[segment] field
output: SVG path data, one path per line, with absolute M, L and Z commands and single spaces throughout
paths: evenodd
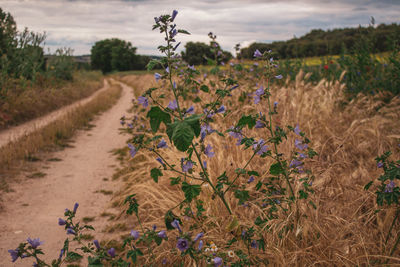
M 0 218 L 1 247 L 9 246 L 9 251 L 0 250 L 0 258 L 8 256 L 19 266 L 33 262 L 35 266 L 264 266 L 400 266 L 400 225 L 399 221 L 400 173 L 400 56 L 398 48 L 389 53 L 376 55 L 361 47 L 352 54 L 331 57 L 281 61 L 274 59 L 274 52 L 256 50 L 252 61 L 233 59 L 226 62 L 214 35 L 210 33 L 210 48 L 215 57 L 207 59 L 208 66 L 189 65 L 178 55 L 176 35 L 189 34 L 183 30 L 175 30 L 174 20 L 178 12 L 174 10 L 172 14 L 156 17 L 153 28 L 165 35 L 166 45 L 157 47 L 166 57 L 149 60 L 146 71 L 113 72 L 107 75 L 106 90 L 92 100 L 53 122 L 0 149 L 1 190 L 7 191 L 3 206 L 5 216 Z M 33 118 L 65 105 L 55 105 L 46 110 L 40 106 L 47 101 L 63 103 L 66 98 L 72 102 L 96 90 L 102 75 L 78 71 L 73 81 L 84 85 L 77 91 L 72 81 L 65 81 L 67 92 L 38 101 L 51 90 L 49 86 L 43 93 L 36 89 L 4 94 L 14 114 L 24 109 L 24 117 L 14 116 L 9 125 L 31 119 L 28 115 L 34 110 Z M 64 143 L 63 153 L 43 151 L 43 146 Z M 14 182 L 7 176 L 7 172 L 16 172 Z M 25 243 L 19 233 L 30 234 Z M 25 163 L 46 158 L 44 163 Z M 79 75 L 91 76 L 79 80 Z M 33 170 L 26 171 L 28 164 Z

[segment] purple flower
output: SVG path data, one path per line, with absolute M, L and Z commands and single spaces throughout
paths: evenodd
M 266 126 L 265 123 L 261 122 L 263 121 L 257 120 L 256 123 L 255 128 L 264 128 Z
M 215 153 L 211 151 L 213 149 L 211 145 L 209 143 L 205 149 L 204 153 L 209 157 L 210 157 L 210 158 L 214 156 Z
M 100 245 L 98 240 L 94 240 L 93 242 L 97 249 L 99 250 L 100 249 Z
M 125 124 L 125 121 L 121 120 L 120 123 L 122 126 Z
M 12 256 L 12 262 L 15 262 L 19 257 L 19 250 L 18 248 L 14 250 L 8 250 L 8 253 L 9 251 L 11 258 Z
M 176 100 L 172 100 L 174 101 L 170 101 L 168 106 L 167 107 L 172 110 L 178 109 L 176 108 L 178 107 L 177 104 Z
M 73 213 L 75 214 L 77 210 L 77 209 L 79 206 L 79 204 L 77 203 L 74 204 Z
M 224 113 L 225 112 L 225 108 L 223 104 L 221 107 L 216 110 L 216 113 Z
M 131 230 L 131 234 L 130 232 L 131 235 L 135 240 L 139 238 L 140 237 L 140 233 L 139 232 L 135 230 Z
M 178 33 L 176 29 L 172 29 L 174 30 L 170 31 L 170 37 L 173 38 L 178 34 L 176 33 Z
M 187 172 L 191 169 L 193 168 L 193 163 L 190 161 L 188 161 L 184 164 L 183 164 L 182 168 L 183 172 Z
M 202 238 L 204 234 L 202 233 L 204 232 L 199 232 L 201 233 L 197 234 L 193 241 L 194 242 L 195 242 L 201 238 Z
M 198 250 L 200 251 L 202 248 L 204 243 L 203 240 L 201 240 L 199 241 Z
M 154 232 L 155 231 L 156 231 L 157 228 L 158 227 L 154 224 L 152 228 Z
M 148 104 L 148 100 L 147 98 L 143 96 L 139 96 L 138 99 L 139 104 L 143 104 L 141 105 L 145 108 L 147 107 L 149 103 Z
M 62 226 L 66 224 L 66 221 L 60 218 L 59 217 L 58 223 L 61 227 Z
M 67 234 L 77 235 L 76 234 L 76 233 L 72 228 L 68 228 L 67 230 Z
M 189 241 L 183 238 L 179 238 L 177 244 L 177 248 L 182 252 L 183 252 L 187 249 L 189 248 Z
M 177 87 L 175 80 L 173 83 L 173 88 L 176 89 Z
M 300 166 L 301 164 L 302 166 L 302 162 L 295 159 L 293 159 L 290 163 L 289 167 L 292 168 L 296 168 Z
M 258 246 L 256 241 L 254 239 L 251 243 L 251 247 L 253 248 L 257 248 Z
M 158 157 L 155 159 L 165 167 L 165 163 L 163 161 L 160 157 Z
M 128 146 L 130 150 L 130 154 L 132 158 L 136 155 L 137 151 L 135 147 L 136 146 L 131 145 L 133 144 L 128 143 Z
M 276 100 L 274 103 L 274 109 L 276 109 L 278 104 L 278 102 Z
M 175 17 L 177 16 L 178 12 L 177 10 L 173 10 L 171 18 L 171 22 L 174 21 Z
M 159 21 L 159 18 L 158 17 L 154 17 L 154 18 L 156 25 Z
M 194 114 L 194 107 L 192 106 L 186 110 L 186 113 L 189 114 Z
M 115 249 L 113 248 L 111 248 L 107 251 L 109 255 L 113 258 L 115 257 Z
M 282 79 L 284 77 L 280 74 L 274 77 L 277 79 Z
M 179 46 L 181 43 L 180 41 L 178 44 L 177 42 L 177 45 L 172 49 L 175 50 L 179 47 Z
M 264 94 L 264 88 L 262 85 L 256 90 L 255 94 L 258 96 L 260 96 Z
M 294 132 L 298 135 L 300 136 L 300 132 L 299 125 L 296 125 L 295 129 L 294 127 Z
M 236 85 L 232 87 L 231 86 L 230 91 L 232 91 L 240 86 L 238 85 Z
M 262 54 L 257 48 L 256 51 L 255 51 L 253 56 L 257 58 L 258 57 L 262 57 Z
M 253 177 L 255 176 L 250 176 L 250 177 L 247 182 L 249 184 L 253 182 L 255 178 Z
M 34 249 L 35 249 L 39 246 L 45 242 L 41 242 L 39 238 L 33 239 L 33 240 L 30 238 L 28 238 L 27 241 L 32 247 Z
M 175 227 L 174 228 L 179 230 L 179 232 L 183 232 L 182 231 L 180 227 L 179 222 L 176 218 L 171 224 L 171 226 Z
M 378 168 L 381 168 L 385 165 L 381 162 L 379 162 L 377 165 Z
M 155 73 L 154 76 L 157 83 L 162 77 L 162 75 L 158 73 Z
M 301 141 L 297 139 L 295 141 L 295 145 L 299 150 L 303 150 L 308 148 L 308 145 L 307 144 L 303 144 L 302 141 Z
M 162 262 L 163 265 L 166 265 L 167 263 L 167 259 L 165 257 Z
M 387 184 L 384 192 L 386 193 L 390 193 L 394 191 L 393 190 L 395 186 L 395 184 L 393 180 L 389 180 L 391 181 Z
M 168 147 L 166 141 L 163 139 L 158 143 L 157 148 L 167 148 Z
M 127 124 L 127 126 L 132 129 L 133 129 L 133 125 L 130 123 Z
M 157 234 L 158 236 L 159 237 L 165 239 L 167 238 L 166 232 L 167 231 L 163 230 L 161 231 Z
M 207 169 L 207 163 L 208 162 L 204 161 L 203 162 L 204 169 Z
M 60 250 L 59 259 L 61 260 L 64 254 L 64 249 L 62 249 Z
M 194 65 L 191 66 L 189 65 L 188 64 L 188 68 L 194 71 L 195 71 L 195 69 Z
M 213 260 L 214 263 L 214 267 L 216 267 L 222 265 L 223 261 L 222 258 L 218 257 L 215 257 Z
M 207 134 L 211 134 L 211 133 L 215 132 L 215 130 L 211 128 L 211 126 L 207 124 L 205 124 L 201 126 L 201 132 L 200 130 L 201 140 L 205 140 L 203 139 L 205 138 Z
M 262 155 L 262 154 L 267 152 L 268 150 L 268 146 L 263 144 L 265 144 L 265 141 L 262 139 L 260 139 L 257 143 L 253 145 L 253 149 L 258 152 L 257 153 L 258 155 Z
M 257 67 L 259 66 L 259 65 L 256 61 L 253 65 Z
M 307 155 L 302 153 L 297 154 L 299 155 L 300 159 L 308 158 L 307 157 Z

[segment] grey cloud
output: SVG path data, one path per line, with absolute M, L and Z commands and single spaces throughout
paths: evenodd
M 263 0 L 199 0 L 195 1 L 179 0 L 172 1 L 162 0 L 40 0 L 31 1 L 0 0 L 3 9 L 12 13 L 16 20 L 19 28 L 27 27 L 32 30 L 40 32 L 47 31 L 47 45 L 52 51 L 61 46 L 69 46 L 74 49 L 76 55 L 89 53 L 92 45 L 97 41 L 107 38 L 119 38 L 129 41 L 138 48 L 138 53 L 145 54 L 158 54 L 156 47 L 164 41 L 157 31 L 151 31 L 154 17 L 162 14 L 171 13 L 174 8 L 180 11 L 176 20 L 179 27 L 186 29 L 193 34 L 189 36 L 180 36 L 179 40 L 183 42 L 181 49 L 186 41 L 197 41 L 208 42 L 207 32 L 212 31 L 218 35 L 218 40 L 223 48 L 232 51 L 235 43 L 248 44 L 254 41 L 272 41 L 290 39 L 293 35 L 300 36 L 314 28 L 331 29 L 335 27 L 353 27 L 361 24 L 366 26 L 373 15 L 378 23 L 386 23 L 399 22 L 400 1 L 356 0 L 347 1 L 343 0 L 332 1 L 300 0 L 267 1 Z

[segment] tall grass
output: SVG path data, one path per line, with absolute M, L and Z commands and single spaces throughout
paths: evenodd
M 376 166 L 375 157 L 380 154 L 397 146 L 400 140 L 400 128 L 396 126 L 400 120 L 400 98 L 392 97 L 387 105 L 381 101 L 383 92 L 373 95 L 359 95 L 346 106 L 340 105 L 346 99 L 345 86 L 339 82 L 343 77 L 343 73 L 338 81 L 330 82 L 323 79 L 317 85 L 307 82 L 309 74 L 300 72 L 293 83 L 289 83 L 282 87 L 274 86 L 271 91 L 273 99 L 279 102 L 279 116 L 274 123 L 281 126 L 299 124 L 312 141 L 312 145 L 319 155 L 309 165 L 315 175 L 314 186 L 316 193 L 311 197 L 317 208 L 313 209 L 308 206 L 298 206 L 304 216 L 300 219 L 298 228 L 293 231 L 279 233 L 288 223 L 291 217 L 281 216 L 264 234 L 266 245 L 266 252 L 256 250 L 248 251 L 261 262 L 268 262 L 272 266 L 364 266 L 373 265 L 377 259 L 384 259 L 382 251 L 393 246 L 394 236 L 385 244 L 385 234 L 392 221 L 394 209 L 389 208 L 376 213 L 377 208 L 374 194 L 363 189 L 365 184 L 380 173 Z M 113 204 L 121 207 L 121 215 L 115 219 L 115 223 L 124 223 L 133 228 L 139 224 L 135 218 L 124 215 L 122 211 L 126 208 L 123 203 L 126 196 L 135 193 L 140 205 L 140 215 L 146 228 L 151 228 L 153 224 L 164 228 L 164 214 L 170 209 L 178 205 L 180 200 L 184 199 L 183 192 L 178 188 L 171 186 L 168 173 L 156 184 L 149 176 L 150 169 L 159 166 L 151 152 L 141 150 L 136 157 L 127 161 L 126 166 L 120 177 L 126 184 L 121 191 L 115 193 Z M 250 225 L 261 212 L 255 206 L 250 209 L 237 204 L 237 200 L 231 195 L 228 200 L 234 214 L 238 215 L 239 227 L 233 231 L 229 224 L 232 220 L 221 202 L 212 200 L 215 196 L 209 191 L 201 195 L 207 218 L 200 226 L 206 234 L 205 242 L 213 241 L 218 247 L 234 237 L 240 235 L 241 225 Z M 209 140 L 213 145 L 216 156 L 208 160 L 208 170 L 211 177 L 219 177 L 221 170 L 228 169 L 227 175 L 233 175 L 235 170 L 246 162 L 251 152 L 243 151 L 233 143 L 212 134 Z M 215 122 L 227 129 L 239 119 L 241 114 L 254 109 L 249 99 L 242 102 L 231 103 L 231 109 L 235 111 L 224 117 Z M 179 263 L 182 257 L 165 252 L 175 246 L 175 242 L 165 242 L 155 249 L 156 260 L 159 265 L 165 257 L 170 264 Z M 122 79 L 136 89 L 135 95 L 141 95 L 143 88 L 148 88 L 153 80 L 153 76 L 126 76 Z M 266 159 L 258 159 L 250 164 L 250 168 L 259 172 L 262 180 L 267 178 L 270 162 Z M 169 161 L 181 153 L 173 147 L 162 155 Z M 282 153 L 286 154 L 293 150 L 293 142 L 286 142 L 286 146 L 282 146 Z M 400 264 L 400 255 L 397 251 L 391 258 L 391 263 Z M 239 248 L 247 251 L 242 242 L 237 244 L 229 249 Z M 393 152 L 395 158 L 400 158 L 400 148 Z M 186 257 L 185 267 L 195 263 Z M 169 238 L 174 241 L 174 231 L 170 231 Z M 185 104 L 188 106 L 193 104 L 189 98 Z M 239 97 L 239 92 L 233 92 L 234 98 Z M 395 230 L 400 231 L 400 225 L 396 224 Z M 143 264 L 150 259 L 146 258 L 139 264 Z M 199 92 L 201 98 L 207 97 Z
M 0 130 L 10 126 L 18 124 L 43 115 L 61 107 L 67 105 L 90 95 L 97 90 L 101 88 L 102 84 L 102 77 L 101 72 L 87 71 L 74 72 L 72 81 L 67 81 L 54 78 L 48 78 L 38 75 L 35 82 L 22 79 L 15 79 L 9 78 L 6 85 L 7 89 L 0 99 Z

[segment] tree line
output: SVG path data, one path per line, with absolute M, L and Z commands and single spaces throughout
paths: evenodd
M 372 44 L 372 49 L 373 53 L 378 53 L 393 50 L 393 46 L 400 40 L 400 25 L 395 23 L 389 24 L 381 24 L 375 27 L 373 20 L 369 27 L 347 28 L 342 28 L 330 30 L 315 29 L 301 37 L 297 38 L 296 37 L 286 41 L 278 41 L 270 43 L 253 43 L 248 47 L 241 49 L 238 57 L 246 59 L 252 59 L 254 51 L 257 49 L 262 52 L 270 50 L 274 51 L 280 59 L 298 58 L 318 56 L 337 55 L 343 52 L 351 53 L 359 39 L 367 37 Z

